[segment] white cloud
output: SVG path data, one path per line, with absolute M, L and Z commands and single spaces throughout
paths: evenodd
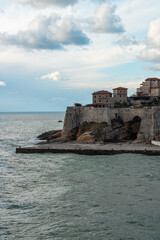
M 49 17 L 48 17 L 41 15 L 37 16 L 35 19 L 30 22 L 28 26 L 28 30 L 24 31 L 19 31 L 18 33 L 14 35 L 10 35 L 6 33 L 0 33 L 0 41 L 2 44 L 11 45 L 15 45 L 21 47 L 32 49 L 51 49 L 49 50 L 58 49 L 62 49 L 66 45 L 80 45 L 78 46 L 90 44 L 89 43 L 90 41 L 88 37 L 82 32 L 74 21 L 69 17 L 62 18 L 55 14 L 53 14 Z
M 36 8 L 41 8 L 46 7 L 52 5 L 58 6 L 61 7 L 71 6 L 74 5 L 80 1 L 78 0 L 14 0 L 17 1 L 22 4 L 28 4 Z M 106 2 L 106 0 L 91 0 L 94 2 L 101 3 Z
M 146 42 L 146 47 L 142 52 L 139 58 L 144 61 L 159 63 L 160 63 L 160 18 L 152 21 L 151 22 L 147 33 Z M 153 70 L 158 68 L 156 67 L 151 66 L 149 67 L 145 67 L 148 69 Z
M 40 78 L 42 79 L 50 79 L 54 81 L 60 81 L 60 74 L 57 70 L 56 72 L 50 73 L 45 75 Z
M 63 7 L 70 5 L 73 5 L 79 1 L 77 0 L 19 0 L 17 1 L 23 4 L 29 4 L 36 8 L 40 8 L 45 7 L 49 5 L 55 5 Z
M 66 99 L 67 98 L 56 97 L 54 98 L 52 98 L 51 101 L 65 101 Z
M 147 36 L 149 43 L 152 47 L 159 48 L 160 48 L 160 18 L 152 21 L 150 22 L 152 23 L 150 23 L 148 31 Z
M 160 64 L 155 64 L 153 65 L 143 67 L 147 70 L 152 71 L 160 71 Z
M 89 18 L 90 27 L 92 30 L 93 31 L 97 33 L 121 33 L 125 31 L 123 25 L 122 25 L 120 17 L 115 14 L 116 7 L 108 3 L 106 3 L 101 5 L 96 9 L 95 14 L 95 16 Z
M 125 35 L 123 36 L 119 39 L 119 40 L 115 42 L 115 44 L 120 46 L 123 47 L 129 46 L 132 45 L 138 45 L 138 43 L 135 37 L 136 36 L 130 36 L 132 37 Z
M 16 91 L 10 91 L 9 94 L 12 95 L 17 95 L 19 93 Z
M 0 81 L 0 86 L 6 86 L 6 83 L 2 81 Z
M 92 83 L 92 86 L 91 83 L 87 82 L 76 82 L 72 84 L 72 87 L 86 89 L 86 88 L 91 89 L 91 88 L 94 89 L 108 89 L 110 90 L 118 86 L 126 87 L 127 88 L 131 90 L 131 89 L 134 90 L 140 85 L 141 81 L 135 81 L 127 82 L 127 83 L 122 80 L 118 82 L 113 82 L 113 81 L 108 83 L 108 78 L 106 79 L 106 83 L 102 82 L 100 83 L 96 82 L 98 83 Z
M 154 4 L 153 5 L 153 0 L 123 0 L 121 1 L 116 1 L 117 6 L 117 10 L 116 13 L 120 16 L 122 20 L 125 25 L 125 29 L 128 34 L 137 36 L 137 33 L 139 37 L 144 36 L 144 31 L 147 31 L 150 22 L 154 19 L 159 18 L 160 1 L 158 0 L 154 0 Z
M 143 51 L 142 52 L 140 56 L 140 59 L 144 61 L 155 62 L 160 62 L 160 49 L 153 48 L 149 48 L 145 47 L 147 48 Z

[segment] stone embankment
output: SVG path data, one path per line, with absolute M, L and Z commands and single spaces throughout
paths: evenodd
M 16 153 L 24 153 L 28 154 L 37 153 L 72 153 L 90 155 L 108 155 L 115 154 L 130 153 L 134 153 L 150 155 L 160 155 L 160 148 L 159 146 L 155 146 L 148 144 L 140 144 L 120 143 L 108 143 L 104 144 L 100 143 L 92 144 L 81 144 L 73 143 L 69 142 L 71 143 L 55 143 L 49 144 L 39 145 L 32 147 L 18 148 L 16 149 Z
M 43 152 L 64 153 L 68 152 L 72 153 L 87 154 L 103 154 L 136 153 L 153 154 L 160 155 L 160 146 L 154 146 L 150 144 L 152 140 L 160 141 L 160 107 L 153 108 L 131 109 L 128 108 L 124 109 L 119 108 L 117 109 L 111 109 L 107 108 L 103 109 L 86 107 L 67 108 L 63 129 L 64 130 L 54 130 L 41 134 L 38 138 L 44 141 L 39 143 L 34 147 L 30 148 L 17 148 L 16 153 L 38 153 Z M 120 144 L 125 141 L 131 141 L 132 144 L 127 145 L 127 143 Z

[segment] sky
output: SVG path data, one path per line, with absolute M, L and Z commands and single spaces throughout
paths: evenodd
M 61 111 L 65 111 L 67 106 L 71 106 L 75 103 L 88 104 L 92 102 L 92 92 L 100 90 L 106 90 L 111 91 L 115 87 L 127 87 L 129 96 L 135 93 L 141 82 L 150 77 L 160 77 L 160 0 L 96 0 L 0 0 L 0 112 Z

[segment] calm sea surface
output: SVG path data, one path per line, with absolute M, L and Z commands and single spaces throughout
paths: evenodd
M 21 239 L 28 240 L 32 239 L 41 240 L 102 240 L 160 240 L 160 156 L 148 156 L 136 154 L 126 154 L 111 156 L 88 156 L 72 154 L 33 154 L 31 155 L 15 154 L 15 148 L 20 145 L 29 145 L 36 142 L 35 136 L 43 132 L 49 130 L 62 128 L 62 123 L 57 122 L 64 119 L 64 113 L 8 114 L 0 114 L 0 115 L 0 240 L 17 240 Z

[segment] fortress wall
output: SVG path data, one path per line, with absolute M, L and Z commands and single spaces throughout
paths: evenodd
M 66 111 L 65 119 L 64 121 L 63 132 L 65 132 L 69 131 L 75 127 L 80 125 L 84 122 L 92 122 L 92 121 L 100 123 L 101 122 L 108 122 L 110 125 L 110 108 L 103 108 L 85 107 L 68 107 Z
M 79 122 L 77 122 L 76 115 L 76 111 L 74 107 L 67 107 L 67 109 L 65 115 L 64 123 L 63 128 L 63 132 L 67 132 L 79 125 Z
M 111 119 L 115 118 L 116 116 L 116 114 L 125 122 L 131 121 L 133 118 L 137 116 L 141 118 L 141 123 L 139 133 L 140 133 L 142 138 L 148 139 L 152 139 L 154 134 L 153 127 L 153 108 L 152 108 L 144 107 L 146 108 L 139 109 L 121 108 L 117 108 L 111 109 Z
M 144 117 L 144 109 L 136 109 L 132 108 L 134 109 L 126 108 L 114 108 L 112 109 L 111 110 L 111 119 L 113 119 L 117 117 L 118 116 L 125 122 L 131 121 L 134 117 L 139 116 L 142 120 Z M 147 111 L 148 113 L 148 108 Z
M 110 125 L 111 124 L 111 120 L 118 117 L 119 116 L 124 122 L 131 121 L 134 117 L 138 116 L 141 118 L 141 122 L 140 129 L 139 131 L 142 138 L 147 139 L 153 139 L 155 135 L 159 133 L 160 129 L 160 108 L 144 108 L 140 109 L 120 108 L 105 108 L 83 107 L 68 107 L 66 112 L 64 124 L 63 128 L 63 132 L 67 132 L 76 127 L 80 125 L 85 121 L 90 122 L 94 121 L 95 122 L 106 122 Z
M 153 139 L 153 134 L 154 136 L 153 131 L 153 109 L 151 108 L 142 108 L 144 109 L 140 109 L 142 113 L 141 118 L 141 123 L 139 132 L 141 135 L 142 139 L 151 139 L 149 140 Z
M 160 140 L 160 107 L 154 107 L 153 109 L 153 113 L 152 118 L 153 120 L 152 119 L 153 125 L 153 139 L 158 140 Z
M 92 122 L 93 121 L 98 123 L 103 122 L 110 122 L 110 109 L 108 108 L 100 108 L 88 107 L 84 107 L 78 110 L 80 110 L 80 115 L 79 113 L 80 119 L 80 124 L 81 124 L 86 121 L 88 122 Z

